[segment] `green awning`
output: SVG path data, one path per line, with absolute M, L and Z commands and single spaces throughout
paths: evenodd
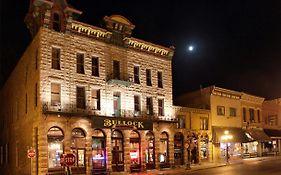
M 246 134 L 247 132 L 252 138 L 252 140 L 258 141 L 262 142 L 271 141 L 270 137 L 261 129 L 253 129 L 255 128 L 246 130 Z
M 247 137 L 245 132 L 242 128 L 228 127 L 215 127 L 213 126 L 212 130 L 212 134 L 213 140 L 212 138 L 213 143 L 222 143 L 226 141 L 224 140 L 222 140 L 222 136 L 225 135 L 225 131 L 227 131 L 230 133 L 228 134 L 232 136 L 232 139 L 230 139 L 226 142 L 233 143 L 241 143 L 250 142 L 251 140 Z

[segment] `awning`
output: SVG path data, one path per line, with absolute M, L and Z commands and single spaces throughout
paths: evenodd
M 268 136 L 272 138 L 276 137 L 280 137 L 281 139 L 281 130 L 273 129 L 264 129 L 264 131 Z
M 246 130 L 246 134 L 247 132 L 252 138 L 252 140 L 258 141 L 262 142 L 271 141 L 270 137 L 261 129 L 255 129 L 254 128 Z
M 218 143 L 225 142 L 225 141 L 220 138 L 224 135 L 225 135 L 225 131 L 227 131 L 230 133 L 228 134 L 232 136 L 232 139 L 230 139 L 226 142 L 232 143 L 241 143 L 250 142 L 251 140 L 247 137 L 245 132 L 242 128 L 226 127 L 213 127 L 212 132 L 213 139 L 211 140 L 215 143 Z

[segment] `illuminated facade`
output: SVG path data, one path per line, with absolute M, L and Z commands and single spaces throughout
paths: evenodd
M 4 86 L 1 97 L 8 100 L 1 104 L 2 127 L 4 132 L 1 133 L 1 171 L 6 174 L 33 174 L 56 174 L 65 172 L 61 162 L 63 154 L 71 153 L 75 154 L 76 160 L 72 170 L 73 174 L 101 174 L 107 172 L 121 172 L 126 173 L 164 167 L 169 167 L 174 164 L 174 139 L 176 124 L 176 120 L 173 115 L 172 98 L 172 74 L 171 67 L 174 48 L 168 48 L 131 37 L 131 33 L 135 26 L 125 17 L 118 15 L 107 16 L 103 19 L 102 28 L 89 25 L 75 20 L 82 12 L 69 6 L 66 1 L 48 0 L 31 0 L 30 8 L 25 21 L 33 37 L 32 41 Z M 35 158 L 28 159 L 25 152 L 31 147 L 37 152 Z

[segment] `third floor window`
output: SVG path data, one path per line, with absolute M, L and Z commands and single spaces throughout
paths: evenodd
M 99 74 L 99 58 L 97 57 L 92 57 L 92 74 L 93 76 L 97 76 L 98 78 Z
M 84 73 L 84 54 L 80 53 L 77 53 L 77 73 L 85 74 Z
M 140 84 L 139 70 L 139 66 L 134 66 L 134 83 Z
M 159 88 L 163 88 L 163 81 L 162 72 L 158 71 L 157 74 L 158 82 L 158 86 Z
M 58 48 L 52 48 L 52 68 L 55 69 L 60 70 L 60 49 Z
M 243 121 L 246 122 L 246 109 L 247 108 L 243 107 Z
M 151 70 L 150 69 L 146 69 L 146 82 L 147 86 L 152 86 L 151 74 Z
M 115 60 L 113 62 L 113 77 L 111 78 L 116 79 L 118 79 L 119 81 L 120 77 L 120 62 Z
M 255 120 L 254 109 L 250 108 L 249 110 L 250 118 L 250 122 L 255 122 Z

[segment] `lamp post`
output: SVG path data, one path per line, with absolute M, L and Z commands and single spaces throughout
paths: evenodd
M 225 130 L 224 133 L 225 134 L 221 136 L 221 140 L 225 142 L 226 144 L 226 164 L 229 164 L 229 145 L 228 147 L 229 142 L 233 137 L 234 136 L 230 135 L 228 130 Z

